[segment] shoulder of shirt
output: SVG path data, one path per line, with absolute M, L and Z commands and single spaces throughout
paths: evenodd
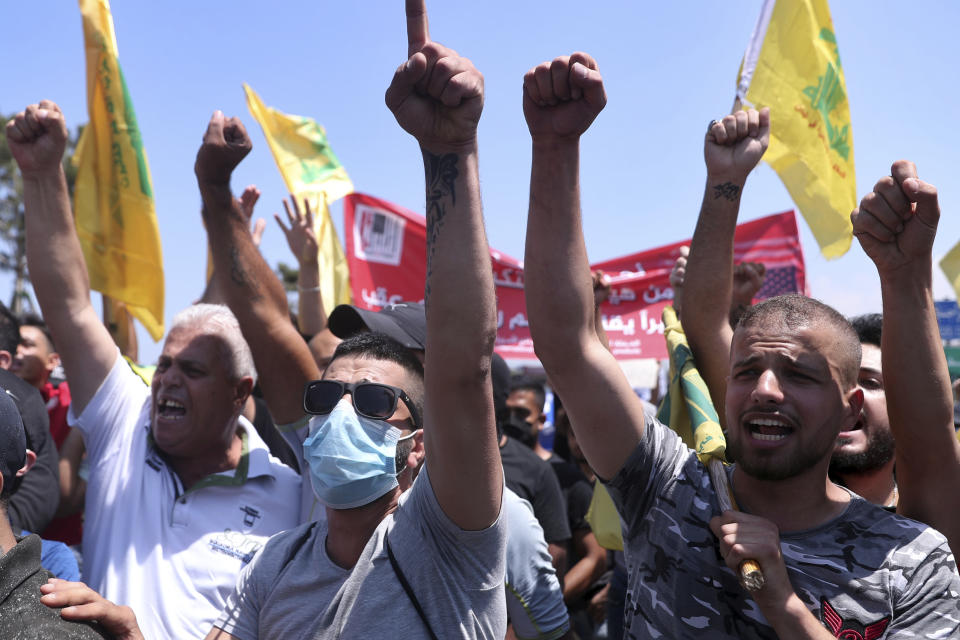
M 896 539 L 898 543 L 896 547 L 900 549 L 921 545 L 930 551 L 941 546 L 948 549 L 947 539 L 942 533 L 927 524 L 887 510 L 883 506 L 872 503 L 861 497 L 851 492 L 851 502 L 844 519 L 858 521 L 869 529 L 870 535 L 877 536 L 886 536 Z
M 238 427 L 245 431 L 249 447 L 248 452 L 250 463 L 248 474 L 248 478 L 264 475 L 269 475 L 279 480 L 293 481 L 299 484 L 301 478 L 299 474 L 285 465 L 278 459 L 271 455 L 269 449 L 258 433 L 255 427 L 244 417 L 240 415 Z

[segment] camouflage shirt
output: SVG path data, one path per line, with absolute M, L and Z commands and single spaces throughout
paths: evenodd
M 707 470 L 673 432 L 648 415 L 644 438 L 609 487 L 621 515 L 629 579 L 625 610 L 625 638 L 777 638 L 761 611 L 720 557 L 716 538 L 707 525 L 720 511 Z M 940 533 L 915 521 L 892 514 L 854 495 L 845 511 L 839 517 L 812 529 L 782 534 L 781 549 L 792 585 L 799 596 L 835 637 L 868 640 L 879 638 L 960 638 L 960 577 L 946 540 Z

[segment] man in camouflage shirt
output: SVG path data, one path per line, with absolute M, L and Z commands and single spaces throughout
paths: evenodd
M 629 576 L 625 626 L 630 638 L 805 638 L 956 637 L 960 631 L 960 578 L 945 538 L 927 527 L 877 508 L 827 480 L 827 468 L 839 432 L 854 425 L 864 398 L 856 383 L 860 356 L 859 342 L 848 322 L 833 309 L 802 296 L 779 297 L 751 309 L 733 335 L 715 332 L 716 348 L 730 353 L 725 396 L 714 400 L 726 420 L 728 447 L 739 464 L 728 472 L 740 511 L 721 511 L 705 469 L 672 432 L 647 415 L 613 358 L 597 340 L 593 325 L 591 280 L 579 221 L 579 138 L 606 103 L 596 61 L 582 53 L 537 66 L 525 79 L 524 110 L 534 143 L 525 276 L 529 323 L 539 358 L 566 406 L 583 452 L 599 477 L 607 479 L 622 517 Z M 709 177 L 685 281 L 685 298 L 696 283 L 697 270 L 732 271 L 733 232 L 744 180 L 763 154 L 769 139 L 769 112 L 749 110 L 712 122 L 704 144 Z M 881 270 L 888 332 L 903 341 L 910 319 L 923 344 L 914 364 L 946 376 L 945 363 L 922 360 L 937 351 L 925 348 L 936 335 L 929 285 L 931 241 L 917 240 L 921 228 L 936 224 L 927 198 L 914 216 L 896 220 L 860 218 L 855 225 L 865 249 Z M 880 264 L 879 252 L 863 235 L 910 253 L 904 281 Z M 758 561 L 767 582 L 760 590 L 748 593 L 739 583 L 736 570 L 745 558 Z M 700 252 L 714 262 L 694 268 L 698 239 L 715 235 L 730 241 L 724 252 Z M 915 202 L 922 185 L 915 177 L 904 184 L 905 201 Z M 916 303 L 899 297 L 918 290 Z M 725 306 L 716 323 L 727 323 Z M 892 406 L 897 390 L 888 392 Z

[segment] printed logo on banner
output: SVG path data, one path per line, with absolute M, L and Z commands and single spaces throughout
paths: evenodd
M 358 204 L 355 211 L 354 224 L 354 249 L 356 257 L 369 262 L 399 266 L 403 250 L 405 218 L 385 210 L 364 205 Z

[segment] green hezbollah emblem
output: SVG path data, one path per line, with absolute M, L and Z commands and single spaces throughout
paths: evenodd
M 844 124 L 842 128 L 834 125 L 829 116 L 841 103 L 845 102 L 846 97 L 839 70 L 841 65 L 835 36 L 829 29 L 823 28 L 820 33 L 820 38 L 833 45 L 836 56 L 836 64 L 828 61 L 825 73 L 819 77 L 819 86 L 808 86 L 802 91 L 810 99 L 812 108 L 820 114 L 826 126 L 829 147 L 835 151 L 845 160 L 849 160 L 850 147 L 849 138 L 849 124 Z
M 302 118 L 300 125 L 303 137 L 310 140 L 317 155 L 313 158 L 307 159 L 301 159 L 300 164 L 301 174 L 300 178 L 301 182 L 308 185 L 325 181 L 335 171 L 341 167 L 339 162 L 327 143 L 325 133 L 321 126 L 313 120 L 308 118 Z

